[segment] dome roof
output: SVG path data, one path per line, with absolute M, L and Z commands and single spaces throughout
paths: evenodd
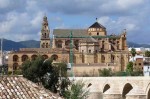
M 97 22 L 96 22 L 89 27 L 90 28 L 102 28 L 106 29 L 104 26 Z

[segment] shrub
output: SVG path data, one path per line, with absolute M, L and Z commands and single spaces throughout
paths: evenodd
M 123 71 L 121 71 L 113 73 L 113 76 L 128 76 L 129 74 L 128 73 Z
M 20 70 L 16 70 L 12 73 L 15 75 L 22 75 L 22 71 Z
M 66 92 L 65 90 L 64 98 L 67 99 L 87 99 L 89 94 L 89 90 L 86 88 L 90 86 L 88 86 L 86 87 L 84 83 L 82 81 L 78 81 L 76 82 L 72 82 L 71 86 L 70 87 Z
M 109 67 L 109 69 L 104 68 L 103 70 L 99 69 L 98 72 L 99 70 L 99 76 L 107 77 L 108 76 L 112 76 L 112 71 Z

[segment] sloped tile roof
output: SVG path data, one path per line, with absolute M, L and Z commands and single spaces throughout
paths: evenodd
M 63 99 L 57 95 L 52 93 L 48 90 L 44 89 L 46 88 L 41 87 L 30 81 L 21 76 L 0 76 L 0 99 Z
M 91 37 L 90 38 L 86 38 L 81 40 L 80 42 L 93 43 L 99 42 L 98 41 Z
M 70 35 L 70 32 L 72 32 L 73 37 L 82 37 L 80 38 L 85 37 L 89 37 L 87 29 L 54 29 L 53 31 L 53 35 L 57 38 L 67 38 L 68 37 L 69 39 Z
M 54 29 L 53 33 L 56 39 L 57 38 L 69 38 L 70 36 L 70 32 L 72 32 L 73 38 L 82 38 L 81 42 L 98 42 L 96 40 L 89 35 L 88 36 L 88 31 L 85 29 Z

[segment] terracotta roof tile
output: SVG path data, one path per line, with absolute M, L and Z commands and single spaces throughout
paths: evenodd
M 45 89 L 45 88 L 38 86 L 34 83 L 26 79 L 21 76 L 0 76 L 0 99 L 41 99 L 39 98 L 46 99 L 63 99 L 61 98 L 57 95 L 52 93 L 48 90 Z
M 69 38 L 70 36 L 70 32 L 72 32 L 73 37 L 88 37 L 89 36 L 88 33 L 87 29 L 55 29 L 54 28 L 53 33 L 56 38 L 64 38 L 62 37 Z

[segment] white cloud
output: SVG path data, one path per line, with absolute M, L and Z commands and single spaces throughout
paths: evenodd
M 129 9 L 135 7 L 133 6 L 138 6 L 144 3 L 145 0 L 117 0 L 117 2 L 118 8 L 125 9 Z
M 99 23 L 100 23 L 106 27 L 108 32 L 108 34 L 115 33 L 115 34 L 119 34 L 125 29 L 127 29 L 128 35 L 130 37 L 133 35 L 135 35 L 136 32 L 137 34 L 137 31 L 141 31 L 139 25 L 140 27 L 140 21 L 136 21 L 138 20 L 134 17 L 127 17 L 129 16 L 125 17 L 120 17 L 116 19 L 114 19 L 108 16 L 106 16 L 98 18 Z M 132 38 L 128 39 L 130 40 Z
M 38 12 L 31 21 L 32 26 L 35 28 L 39 28 L 40 24 L 41 26 L 43 15 L 44 15 L 43 12 Z
M 0 0 L 0 8 L 7 8 L 9 6 L 10 2 L 9 0 Z
M 134 30 L 135 28 L 136 30 L 136 26 L 137 25 L 128 23 L 127 25 L 126 23 L 126 27 L 125 25 L 126 29 L 128 29 L 130 31 Z
M 110 33 L 119 33 L 124 29 L 126 28 L 128 32 L 129 40 L 136 35 L 135 41 L 137 39 L 139 39 L 143 35 L 147 35 L 150 31 L 149 27 L 150 23 L 149 15 L 150 11 L 150 5 L 149 7 L 150 1 L 148 0 L 12 0 L 0 0 L 0 35 L 6 38 L 7 39 L 16 40 L 35 39 L 39 38 L 39 31 L 41 30 L 41 26 L 42 18 L 45 12 L 47 15 L 49 20 L 50 28 L 64 28 L 71 27 L 71 25 L 74 29 L 76 24 L 70 23 L 72 22 L 68 21 L 64 18 L 68 17 L 68 20 L 70 20 L 71 16 L 79 16 L 76 18 L 72 19 L 72 21 L 80 21 L 77 24 L 82 25 L 77 27 L 79 27 L 84 26 L 88 24 L 90 26 L 86 21 L 82 22 L 83 16 L 91 18 L 95 17 L 99 17 L 98 21 L 107 28 L 109 34 Z M 146 40 L 150 42 L 150 40 L 146 39 Z M 81 20 L 80 16 L 82 16 Z M 143 41 L 138 41 L 141 42 Z

